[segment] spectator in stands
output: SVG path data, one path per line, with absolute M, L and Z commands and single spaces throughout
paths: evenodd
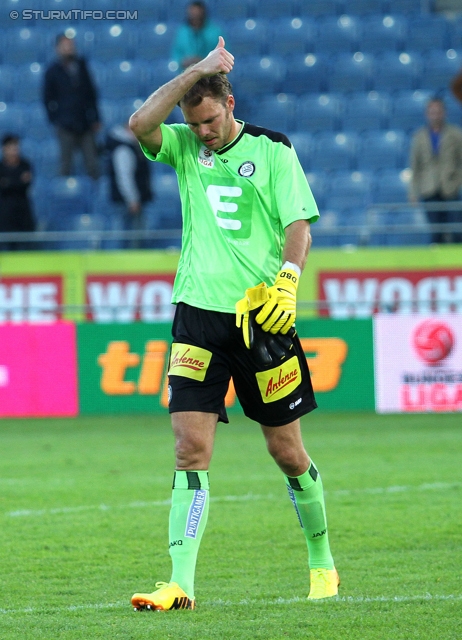
M 32 180 L 32 173 L 31 164 L 21 156 L 19 137 L 12 134 L 6 134 L 2 140 L 2 157 L 0 163 L 0 232 L 33 232 L 35 228 L 35 223 L 28 195 L 28 190 Z M 11 241 L 9 242 L 0 242 L 0 250 L 23 250 L 32 247 L 32 243 Z
M 446 123 L 446 112 L 443 100 L 437 97 L 429 99 L 426 108 L 426 116 L 427 124 L 416 131 L 412 137 L 411 144 L 410 162 L 412 174 L 409 196 L 410 201 L 415 202 L 420 200 L 426 203 L 433 203 L 455 201 L 459 199 L 459 191 L 462 185 L 462 127 Z M 443 210 L 428 210 L 427 215 L 430 223 L 437 224 L 456 222 L 462 224 L 462 213 L 458 211 Z M 432 243 L 462 242 L 462 229 L 455 233 L 446 233 L 442 231 L 432 231 Z
M 214 48 L 219 36 L 223 31 L 219 26 L 208 19 L 208 12 L 205 3 L 201 1 L 195 1 L 188 4 L 186 10 L 187 12 L 185 24 L 181 25 L 178 30 L 173 45 L 171 55 L 172 59 L 176 61 L 182 70 L 206 57 L 210 51 Z
M 75 152 L 79 147 L 82 152 L 86 171 L 92 178 L 97 179 L 100 174 L 97 146 L 95 136 L 100 127 L 96 90 L 84 59 L 77 56 L 74 40 L 62 34 L 56 38 L 57 60 L 52 63 L 46 71 L 43 92 L 44 103 L 50 122 L 55 126 L 61 152 L 61 162 L 60 171 L 61 175 L 71 175 L 73 159 Z
M 124 223 L 124 230 L 142 230 L 145 226 L 143 211 L 143 206 L 153 198 L 151 187 L 150 164 L 142 151 L 136 138 L 130 129 L 127 122 L 123 125 L 117 125 L 108 134 L 106 144 L 109 155 L 109 171 L 111 194 L 111 198 L 116 208 L 121 212 Z M 126 248 L 139 248 L 143 245 L 141 239 L 134 238 L 124 243 Z

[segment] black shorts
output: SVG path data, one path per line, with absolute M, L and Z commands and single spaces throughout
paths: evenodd
M 229 422 L 225 407 L 225 397 L 232 377 L 237 396 L 246 416 L 265 426 L 282 426 L 317 408 L 305 355 L 297 335 L 290 338 L 290 345 L 281 364 L 262 364 L 253 351 L 246 348 L 240 328 L 236 327 L 235 314 L 203 310 L 180 302 L 176 309 L 172 330 L 173 338 L 169 366 L 169 412 L 194 411 L 218 414 L 220 421 Z

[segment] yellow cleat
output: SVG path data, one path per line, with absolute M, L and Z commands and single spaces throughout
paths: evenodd
M 169 583 L 163 582 L 156 582 L 157 590 L 152 593 L 137 593 L 130 599 L 135 611 L 146 610 L 152 610 L 163 611 L 181 609 L 189 609 L 191 610 L 195 608 L 195 599 L 190 599 L 186 593 L 181 589 L 177 583 L 173 582 Z
M 308 598 L 314 600 L 332 597 L 338 595 L 338 587 L 340 584 L 340 579 L 336 569 L 330 570 L 328 569 L 319 568 L 310 570 L 310 590 Z

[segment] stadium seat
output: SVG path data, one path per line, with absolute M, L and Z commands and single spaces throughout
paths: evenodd
M 413 14 L 412 17 L 419 14 L 421 12 L 422 4 L 422 0 L 386 0 L 387 8 L 388 12 L 392 15 L 397 14 L 402 14 L 406 15 Z
M 383 14 L 384 9 L 387 4 L 382 0 L 346 0 L 345 8 L 348 14 L 353 15 L 359 16 L 374 15 L 378 15 Z
M 130 61 L 119 61 L 105 64 L 104 81 L 100 82 L 99 89 L 99 93 L 102 99 L 126 99 L 132 96 L 138 96 L 144 93 L 145 89 L 145 85 L 143 81 L 143 77 L 146 67 L 146 63 L 141 60 L 134 60 Z
M 394 98 L 389 118 L 389 129 L 400 129 L 409 133 L 414 131 L 425 123 L 425 110 L 426 104 L 429 99 L 433 95 L 433 91 L 407 91 L 397 92 Z
M 108 22 L 104 27 L 93 31 L 93 38 L 89 39 L 89 32 L 86 33 L 84 52 L 91 58 L 100 62 L 108 62 L 116 60 L 127 60 L 133 57 L 132 51 L 133 47 L 133 33 L 129 28 L 122 24 Z
M 410 176 L 410 171 L 407 169 L 384 169 L 376 172 L 375 186 L 372 192 L 372 202 L 377 203 L 406 203 L 408 200 L 408 195 Z
M 263 19 L 257 19 L 250 18 L 246 19 L 241 19 L 233 20 L 228 22 L 226 28 L 230 44 L 230 49 L 234 55 L 239 57 L 250 56 L 260 56 L 267 53 L 268 33 L 268 21 Z M 242 60 L 239 65 L 242 65 Z
M 367 91 L 371 88 L 374 69 L 374 59 L 372 55 L 359 52 L 353 54 L 345 53 L 336 54 L 330 59 L 328 72 L 326 80 L 328 91 L 335 92 L 362 91 Z
M 452 46 L 450 40 L 450 33 L 448 25 L 448 21 L 444 16 L 433 13 L 413 15 L 408 34 L 406 37 L 406 50 L 413 51 L 426 51 L 430 49 L 440 49 L 445 51 Z M 457 47 L 460 47 L 460 41 Z
M 45 65 L 36 62 L 30 63 L 22 64 L 16 68 L 16 72 L 22 81 L 13 83 L 13 99 L 17 102 L 36 102 L 42 100 L 42 93 L 45 69 Z
M 373 176 L 371 172 L 363 171 L 359 171 L 347 172 L 341 171 L 335 173 L 330 177 L 329 184 L 329 192 L 326 198 L 326 205 L 328 209 L 338 210 L 345 209 L 362 209 L 368 205 L 371 199 L 371 193 L 373 182 Z
M 361 136 L 357 162 L 358 170 L 400 169 L 403 169 L 407 164 L 409 152 L 409 137 L 402 131 L 370 131 L 365 133 Z
M 341 239 L 341 235 L 339 232 L 339 218 L 341 214 L 339 212 L 323 208 L 322 209 L 318 207 L 320 211 L 320 217 L 310 229 L 313 243 L 313 247 L 318 248 L 336 247 L 340 246 Z
M 310 167 L 312 140 L 312 134 L 305 132 L 289 132 L 287 135 L 297 154 L 299 160 L 305 172 L 308 172 Z
M 345 97 L 344 104 L 344 110 L 341 115 L 341 128 L 344 130 L 365 131 L 373 129 L 384 129 L 388 122 L 388 116 L 390 108 L 391 99 L 388 93 L 380 93 L 376 91 L 364 92 L 353 93 Z
M 446 113 L 448 122 L 461 126 L 462 122 L 462 103 L 458 100 L 455 97 L 450 89 L 446 89 L 446 91 L 439 93 L 440 96 L 444 101 L 446 109 Z
M 137 59 L 141 59 L 150 62 L 155 62 L 159 59 L 171 58 L 171 50 L 177 27 L 177 23 L 173 22 L 151 22 L 143 25 L 143 29 L 139 29 L 136 38 L 135 53 Z
M 445 90 L 450 84 L 454 76 L 461 71 L 462 65 L 462 52 L 451 49 L 446 51 L 431 50 L 423 55 L 423 64 L 422 89 L 430 90 L 434 93 Z
M 85 176 L 63 177 L 59 176 L 51 179 L 49 182 L 49 187 L 48 191 L 50 219 L 52 219 L 54 228 L 58 229 L 61 225 L 68 229 L 67 222 L 70 216 L 83 214 L 92 212 L 93 201 L 95 196 L 95 185 L 93 180 Z
M 320 93 L 325 91 L 327 87 L 326 81 L 328 70 L 328 57 L 323 54 L 313 54 L 303 55 L 302 54 L 291 56 L 286 58 L 286 72 L 283 85 L 284 91 L 298 95 L 304 94 L 308 92 Z
M 164 57 L 156 59 L 155 65 L 151 62 L 140 66 L 139 70 L 141 83 L 140 86 L 141 92 L 146 99 L 152 92 L 178 75 L 179 71 L 176 63 L 168 58 Z
M 264 2 L 252 0 L 249 4 L 251 15 L 260 18 L 267 18 L 273 20 L 283 17 L 291 19 L 293 16 L 297 15 L 297 4 L 295 0 L 264 0 Z
M 389 51 L 403 51 L 405 40 L 407 35 L 408 27 L 407 19 L 403 16 L 396 14 L 394 15 L 380 15 L 363 17 L 363 31 L 360 44 L 362 52 L 373 53 L 377 53 Z
M 289 18 L 272 19 L 268 32 L 269 46 L 272 55 L 278 54 L 283 55 L 303 54 L 313 50 L 315 41 L 317 41 L 315 21 L 307 18 Z
M 57 136 L 53 126 L 49 122 L 44 106 L 41 102 L 36 102 L 34 103 L 24 103 L 22 107 L 24 110 L 25 116 L 24 135 L 29 138 L 38 141 L 42 144 L 44 140 Z
M 0 104 L 0 131 L 5 133 L 10 132 L 22 136 L 24 132 L 26 121 L 26 114 L 22 104 L 18 104 L 13 102 L 2 102 Z
M 311 168 L 315 171 L 323 170 L 328 171 L 345 170 L 350 171 L 355 169 L 356 155 L 358 144 L 358 136 L 354 133 L 321 132 L 313 136 L 313 149 L 311 159 Z
M 296 10 L 297 15 L 301 17 L 306 16 L 310 16 L 314 17 L 330 15 L 332 16 L 344 14 L 344 0 L 311 0 L 307 1 L 299 0 Z
M 296 109 L 296 126 L 298 131 L 318 132 L 323 131 L 335 131 L 339 129 L 341 107 L 341 96 L 333 94 L 306 94 L 298 98 Z
M 15 85 L 14 79 L 15 75 L 15 70 L 13 65 L 5 65 L 1 64 L 0 67 L 0 100 L 4 103 L 8 102 L 13 100 L 13 96 Z
M 410 53 L 406 52 L 399 53 L 393 51 L 376 55 L 375 65 L 376 65 L 373 81 L 373 88 L 379 91 L 383 90 L 387 91 L 408 90 L 419 89 L 422 82 L 425 82 L 425 78 L 422 74 L 423 63 L 420 54 L 415 52 Z
M 274 94 L 269 96 L 265 96 L 255 105 L 253 121 L 260 126 L 287 134 L 287 132 L 295 130 L 295 100 L 294 96 L 283 94 Z
M 252 12 L 251 13 L 252 5 L 251 0 L 234 0 L 231 2 L 223 2 L 223 0 L 214 0 L 209 4 L 210 12 L 213 16 L 215 20 L 224 24 L 226 23 L 226 32 L 231 39 L 231 32 L 228 28 L 228 21 L 236 19 L 244 20 L 250 17 Z
M 331 54 L 338 53 L 354 53 L 360 49 L 361 23 L 357 17 L 350 15 L 344 15 L 340 16 L 326 16 L 317 20 L 317 31 L 314 50 L 318 53 L 319 52 Z
M 30 64 L 34 62 L 45 62 L 48 53 L 49 45 L 44 31 L 33 27 L 20 27 L 10 26 L 6 34 L 6 38 L 2 56 L 4 63 L 17 65 L 26 64 Z
M 306 175 L 307 180 L 317 204 L 318 208 L 320 211 L 324 208 L 325 198 L 330 189 L 330 184 L 328 174 L 324 171 L 308 171 Z
M 250 97 L 267 93 L 278 93 L 284 90 L 285 65 L 282 57 L 278 56 L 249 56 L 240 59 L 239 64 L 234 68 L 231 80 L 238 95 L 246 95 Z

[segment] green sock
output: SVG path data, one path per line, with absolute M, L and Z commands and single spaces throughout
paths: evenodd
M 194 598 L 194 580 L 197 555 L 204 530 L 207 522 L 209 506 L 209 488 L 208 471 L 175 471 L 172 494 L 172 502 L 169 521 L 169 551 L 172 561 L 172 575 L 170 581 L 178 583 L 190 598 Z
M 303 475 L 296 477 L 285 476 L 290 498 L 294 505 L 307 543 L 310 569 L 321 568 L 334 569 L 334 563 L 329 546 L 323 489 L 321 478 L 312 461 L 309 468 Z

